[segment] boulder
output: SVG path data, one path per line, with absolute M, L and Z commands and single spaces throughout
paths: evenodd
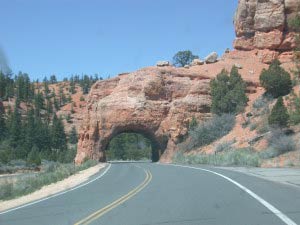
M 238 69 L 242 69 L 244 67 L 240 64 L 236 63 L 233 65 Z
M 170 66 L 171 65 L 169 61 L 158 61 L 156 64 L 157 67 L 161 67 Z
M 194 59 L 191 64 L 191 66 L 203 65 L 204 63 L 204 61 L 199 59 Z
M 210 53 L 206 58 L 205 56 L 205 63 L 209 64 L 210 63 L 214 63 L 218 61 L 218 54 L 215 52 Z

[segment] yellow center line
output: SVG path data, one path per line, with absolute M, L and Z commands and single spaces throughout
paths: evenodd
M 145 169 L 146 176 L 143 182 L 135 188 L 125 195 L 116 200 L 103 208 L 102 208 L 76 223 L 73 225 L 85 224 L 83 225 L 89 224 L 95 220 L 102 216 L 106 213 L 110 211 L 123 203 L 131 198 L 146 187 L 150 182 L 152 178 L 152 175 L 150 171 L 148 170 L 146 171 Z

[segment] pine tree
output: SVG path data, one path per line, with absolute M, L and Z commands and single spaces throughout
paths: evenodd
M 10 132 L 10 145 L 15 148 L 16 147 L 21 143 L 22 137 L 22 128 L 21 115 L 19 111 L 19 107 L 17 99 L 16 102 L 13 113 L 12 114 Z
M 238 71 L 236 67 L 233 67 L 231 71 L 230 76 L 226 70 L 222 70 L 220 74 L 218 74 L 216 78 L 210 82 L 212 100 L 211 111 L 216 114 L 229 113 L 237 113 L 243 110 L 248 100 L 246 93 L 246 85 Z
M 34 116 L 34 110 L 32 109 L 30 109 L 27 114 L 25 126 L 24 128 L 25 132 L 25 146 L 24 146 L 29 152 L 32 149 L 33 145 L 35 142 L 35 133 L 36 125 Z
M 57 79 L 55 75 L 51 75 L 50 78 L 50 83 L 53 84 L 57 83 Z
M 289 94 L 292 88 L 292 83 L 291 79 L 290 74 L 281 67 L 280 64 L 279 60 L 274 60 L 266 71 L 264 68 L 260 76 L 260 81 L 261 85 L 265 88 L 267 93 L 271 94 L 275 98 Z
M 288 126 L 289 118 L 288 112 L 283 102 L 283 98 L 281 97 L 279 97 L 271 112 L 271 113 L 269 116 L 268 121 L 271 126 L 279 127 L 281 128 L 286 127 Z
M 6 137 L 7 133 L 7 130 L 5 118 L 5 111 L 4 106 L 0 98 L 0 140 L 2 140 Z
M 35 166 L 41 165 L 41 159 L 39 151 L 36 145 L 34 145 L 31 150 L 27 157 L 27 163 L 37 165 Z
M 35 113 L 37 117 L 40 117 L 41 110 L 45 108 L 44 104 L 45 100 L 43 96 L 39 91 L 35 96 L 34 101 Z
M 51 134 L 52 138 L 52 146 L 54 149 L 63 150 L 67 149 L 67 142 L 66 135 L 64 130 L 64 126 L 61 118 L 57 118 L 57 117 L 55 113 L 54 114 L 52 122 Z
M 73 76 L 70 78 L 70 92 L 71 94 L 75 94 L 76 92 L 75 84 Z
M 78 135 L 75 127 L 73 126 L 70 132 L 69 137 L 69 143 L 72 144 L 77 144 L 78 140 Z

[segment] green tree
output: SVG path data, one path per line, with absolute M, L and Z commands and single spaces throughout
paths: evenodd
M 184 51 L 180 51 L 176 53 L 173 57 L 173 63 L 175 66 L 184 67 L 185 65 L 189 65 L 194 59 L 198 59 L 199 57 L 197 55 L 193 55 L 193 54 L 190 50 L 186 50 Z
M 21 143 L 22 139 L 22 128 L 21 115 L 19 111 L 19 106 L 17 102 L 18 102 L 16 99 L 16 102 L 13 113 L 10 115 L 12 116 L 11 119 L 10 136 L 10 143 L 15 149 Z
M 75 82 L 73 76 L 70 78 L 70 92 L 71 94 L 75 94 L 76 92 Z
M 0 98 L 0 140 L 2 140 L 6 137 L 7 133 L 7 130 L 5 118 L 5 109 L 3 104 Z
M 57 83 L 57 79 L 55 75 L 51 75 L 50 78 L 50 83 L 53 84 Z
M 35 96 L 34 100 L 34 104 L 36 115 L 36 116 L 40 117 L 41 111 L 41 110 L 45 108 L 44 104 L 45 100 L 43 95 L 41 94 L 43 93 L 38 92 Z
M 299 124 L 300 122 L 300 97 L 297 95 L 292 91 L 290 98 L 289 104 L 288 106 L 289 116 L 289 120 L 290 124 L 295 125 Z
M 281 128 L 286 127 L 288 126 L 289 118 L 288 112 L 283 102 L 283 98 L 280 96 L 277 100 L 277 101 L 272 110 L 271 113 L 268 118 L 268 121 L 271 126 L 279 127 Z
M 73 126 L 70 132 L 69 137 L 69 143 L 72 144 L 77 144 L 78 140 L 78 135 L 75 127 Z
M 31 150 L 27 157 L 27 162 L 28 164 L 32 164 L 37 165 L 35 166 L 41 165 L 41 159 L 37 146 L 34 145 Z
M 63 151 L 63 150 L 67 149 L 67 141 L 65 132 L 63 123 L 61 118 L 57 118 L 56 114 L 54 112 L 54 114 L 52 122 L 52 127 L 51 131 L 52 139 L 52 147 L 55 149 Z
M 212 99 L 211 112 L 219 115 L 225 113 L 237 113 L 243 110 L 247 103 L 248 99 L 246 95 L 246 85 L 238 71 L 236 67 L 233 67 L 229 76 L 227 70 L 222 70 L 220 74 L 216 75 L 218 76 L 210 82 L 211 92 Z
M 260 76 L 260 81 L 261 85 L 265 88 L 266 92 L 270 94 L 275 98 L 289 94 L 292 88 L 292 83 L 291 79 L 290 74 L 286 71 L 280 66 L 280 62 L 278 60 L 274 60 L 266 71 L 264 68 Z
M 189 124 L 189 129 L 192 130 L 196 127 L 197 127 L 198 123 L 195 117 L 193 115 L 192 119 Z

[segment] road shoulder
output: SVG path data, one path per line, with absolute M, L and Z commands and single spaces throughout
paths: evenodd
M 284 184 L 293 186 L 300 189 L 300 168 L 257 168 L 237 167 L 218 167 L 216 168 L 227 170 L 238 172 L 257 177 L 267 180 Z
M 4 201 L 0 201 L 0 213 L 6 210 L 7 210 L 26 204 L 54 195 L 67 190 L 75 187 L 87 181 L 94 175 L 101 171 L 106 165 L 106 163 L 100 163 L 95 166 L 79 172 L 61 181 L 45 186 L 38 190 L 34 192 L 24 196 L 14 199 Z

